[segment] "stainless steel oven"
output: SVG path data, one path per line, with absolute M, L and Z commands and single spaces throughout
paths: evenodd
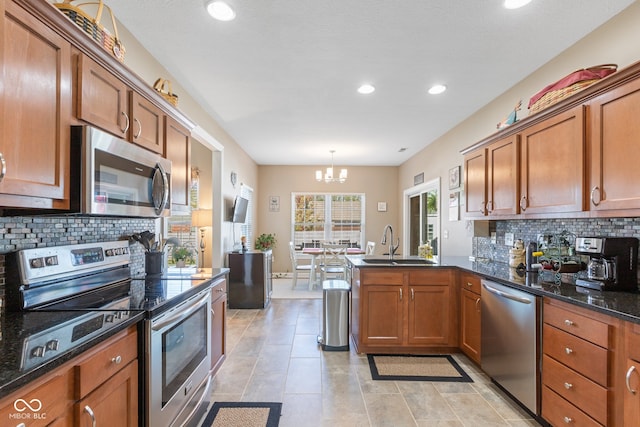
M 148 426 L 177 426 L 188 425 L 198 419 L 196 412 L 208 406 L 209 400 L 211 356 L 210 352 L 211 320 L 211 300 L 210 289 L 205 289 L 178 305 L 162 313 L 147 320 L 147 346 L 149 353 L 147 369 L 147 389 L 148 401 L 146 418 Z
M 171 206 L 170 196 L 171 174 L 171 162 L 157 154 L 111 135 L 98 129 L 86 126 L 73 126 L 71 130 L 72 157 L 71 162 L 72 182 L 75 186 L 72 191 L 72 211 L 89 214 L 149 217 L 169 216 Z

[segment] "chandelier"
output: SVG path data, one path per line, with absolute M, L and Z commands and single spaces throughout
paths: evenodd
M 336 150 L 330 150 L 331 156 L 331 167 L 327 167 L 324 176 L 322 170 L 316 170 L 316 180 L 319 182 L 323 181 L 327 183 L 335 182 L 344 183 L 347 178 L 347 169 L 341 169 L 338 177 L 334 177 L 333 173 L 334 169 L 333 164 L 333 157 Z

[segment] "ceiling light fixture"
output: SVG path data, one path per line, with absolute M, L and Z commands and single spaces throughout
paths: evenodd
M 334 177 L 333 174 L 334 167 L 333 162 L 333 157 L 336 150 L 330 150 L 331 156 L 331 167 L 327 167 L 324 176 L 322 170 L 316 170 L 315 176 L 317 181 L 320 182 L 324 181 L 326 183 L 336 182 L 343 183 L 347 180 L 347 169 L 341 169 L 338 177 Z
M 357 91 L 361 94 L 370 94 L 374 92 L 375 91 L 375 87 L 373 85 L 369 84 L 364 84 L 360 86 Z
M 223 1 L 215 0 L 211 0 L 206 3 L 206 8 L 208 13 L 215 19 L 222 21 L 229 21 L 233 20 L 236 16 L 235 12 L 228 4 Z
M 440 94 L 446 91 L 447 87 L 444 85 L 440 84 L 436 84 L 429 88 L 428 93 L 434 95 Z
M 532 1 L 530 0 L 505 0 L 503 6 L 507 9 L 515 9 L 520 8 L 526 5 Z

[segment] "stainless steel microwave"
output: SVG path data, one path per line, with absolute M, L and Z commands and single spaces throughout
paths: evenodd
M 170 215 L 171 207 L 170 191 L 171 187 L 171 162 L 157 154 L 95 128 L 87 126 L 71 126 L 71 172 L 72 192 L 71 197 L 72 211 L 85 214 L 112 216 L 157 217 Z

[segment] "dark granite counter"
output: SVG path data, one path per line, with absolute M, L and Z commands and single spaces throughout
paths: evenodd
M 443 257 L 433 264 L 405 265 L 377 264 L 369 264 L 363 261 L 364 256 L 347 256 L 348 261 L 357 268 L 431 268 L 454 267 L 471 272 L 490 280 L 539 296 L 545 296 L 561 300 L 628 321 L 640 324 L 640 293 L 605 291 L 599 291 L 576 286 L 573 275 L 562 275 L 562 281 L 552 273 L 548 272 L 539 273 L 519 273 L 507 264 L 488 260 L 478 261 L 471 261 L 466 257 Z
M 85 312 L 79 311 L 41 311 L 9 312 L 3 311 L 0 315 L 0 399 L 88 350 L 122 330 L 134 324 L 140 324 L 139 332 L 143 334 L 142 321 L 150 315 L 162 311 L 170 302 L 176 304 L 205 289 L 216 279 L 229 273 L 227 268 L 204 269 L 204 270 L 184 268 L 185 269 L 170 269 L 161 277 L 144 277 L 131 279 L 131 300 L 129 309 L 130 317 L 113 328 L 79 346 L 62 352 L 54 358 L 34 368 L 23 368 L 21 363 L 24 341 L 44 324 L 54 328 Z

